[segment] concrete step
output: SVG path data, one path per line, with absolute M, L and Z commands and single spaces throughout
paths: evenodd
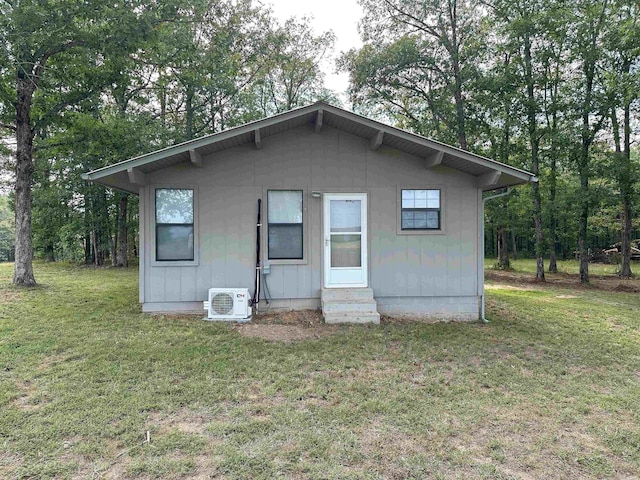
M 324 313 L 349 311 L 353 311 L 377 313 L 377 305 L 375 301 L 371 299 L 359 299 L 352 301 L 322 301 L 322 309 Z
M 367 323 L 380 324 L 380 316 L 378 312 L 345 311 L 339 312 L 323 312 L 326 324 L 351 323 Z
M 324 288 L 321 292 L 322 301 L 337 301 L 346 302 L 357 300 L 366 299 L 373 300 L 373 290 L 370 288 Z
M 329 324 L 340 323 L 380 323 L 380 316 L 377 310 L 377 304 L 374 299 L 372 288 L 335 288 L 333 289 L 322 289 L 321 295 L 322 299 L 322 309 L 325 322 Z

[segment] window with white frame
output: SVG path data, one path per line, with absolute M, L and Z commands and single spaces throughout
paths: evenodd
M 158 188 L 155 193 L 156 261 L 194 261 L 194 189 Z
M 401 192 L 401 230 L 441 230 L 441 191 L 438 189 L 427 189 L 423 190 L 413 189 L 403 189 Z
M 268 190 L 267 195 L 268 245 L 268 260 L 303 260 L 303 190 Z

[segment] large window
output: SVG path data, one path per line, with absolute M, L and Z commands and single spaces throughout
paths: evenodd
M 403 189 L 401 192 L 401 230 L 441 230 L 441 194 L 440 190 L 415 190 Z
M 156 261 L 194 261 L 194 191 L 189 189 L 159 188 L 155 190 L 156 249 Z
M 268 259 L 273 260 L 303 260 L 303 190 L 269 190 L 267 194 L 268 242 Z

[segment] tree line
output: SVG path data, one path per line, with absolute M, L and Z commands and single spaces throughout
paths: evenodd
M 337 102 L 332 93 L 324 88 L 321 65 L 331 54 L 335 40 L 332 31 L 314 33 L 308 18 L 293 18 L 280 23 L 269 9 L 251 0 L 162 0 L 158 1 L 120 0 L 82 2 L 75 0 L 44 2 L 37 0 L 0 0 L 0 126 L 4 138 L 16 143 L 6 150 L 14 150 L 11 204 L 15 211 L 14 284 L 35 285 L 31 260 L 34 254 L 48 260 L 62 259 L 123 266 L 137 255 L 137 197 L 82 182 L 80 174 L 153 150 L 215 132 L 321 99 Z
M 9 259 L 15 257 L 14 284 L 34 285 L 31 257 L 124 265 L 137 255 L 137 197 L 82 182 L 79 174 L 153 150 L 215 132 L 321 99 L 339 103 L 335 94 L 324 87 L 321 64 L 330 57 L 336 39 L 331 32 L 314 32 L 307 17 L 279 22 L 268 8 L 251 0 L 76 1 L 0 0 L 0 130 L 11 155 L 9 182 L 13 192 L 9 202 L 0 203 L 0 230 L 7 230 L 6 208 L 15 210 L 15 241 Z M 398 126 L 533 172 L 541 182 L 487 202 L 487 255 L 500 249 L 503 267 L 510 253 L 537 257 L 537 279 L 544 280 L 546 257 L 549 271 L 557 271 L 556 258 L 579 255 L 581 281 L 588 282 L 589 250 L 621 240 L 621 275 L 631 276 L 630 244 L 638 234 L 638 113 L 640 34 L 638 3 L 631 0 L 496 0 L 477 2 L 466 0 L 360 0 L 364 13 L 359 25 L 364 46 L 341 54 L 336 67 L 350 75 L 349 96 L 355 110 Z
M 589 282 L 588 261 L 592 250 L 621 240 L 621 276 L 631 276 L 631 240 L 639 236 L 638 202 L 639 154 L 637 146 L 640 81 L 640 3 L 628 0 L 431 0 L 361 0 L 365 15 L 360 23 L 364 46 L 341 55 L 339 66 L 351 75 L 350 99 L 364 112 L 380 115 L 405 128 L 527 170 L 541 179 L 529 189 L 516 189 L 507 196 L 487 202 L 487 248 L 500 247 L 502 267 L 506 266 L 509 251 L 520 252 L 537 258 L 537 279 L 544 280 L 545 258 L 549 258 L 548 271 L 557 272 L 556 256 L 572 257 L 575 251 L 580 261 L 580 280 Z

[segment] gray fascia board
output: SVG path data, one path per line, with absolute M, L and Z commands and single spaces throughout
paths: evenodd
M 536 177 L 531 173 L 502 163 L 434 140 L 393 127 L 345 110 L 326 104 L 324 108 L 332 113 L 352 120 L 377 130 L 381 130 L 391 135 L 443 152 L 485 167 L 501 171 L 501 173 L 507 173 L 529 182 L 537 181 Z
M 209 135 L 175 145 L 105 167 L 83 174 L 84 180 L 96 180 L 105 176 L 124 171 L 129 168 L 139 167 L 170 156 L 182 153 L 221 141 L 253 131 L 257 128 L 262 128 L 298 117 L 314 111 L 320 107 L 316 104 L 312 104 L 307 106 L 285 112 L 265 119 L 259 120 L 217 133 Z
M 303 115 L 319 110 L 327 112 L 411 142 L 455 156 L 479 165 L 505 173 L 521 179 L 525 182 L 536 182 L 537 178 L 531 173 L 434 140 L 396 128 L 331 105 L 323 101 L 319 102 L 278 114 L 274 116 L 248 123 L 228 130 L 185 142 L 89 172 L 81 176 L 86 180 L 96 180 L 109 175 L 151 163 L 169 156 L 182 153 L 253 131 L 257 128 L 262 128 L 296 118 Z

